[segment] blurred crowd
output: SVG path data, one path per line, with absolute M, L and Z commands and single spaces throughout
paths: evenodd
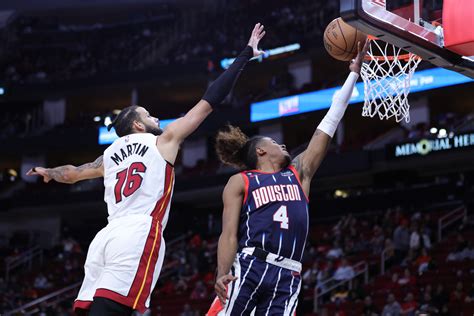
M 19 16 L 12 24 L 10 32 L 15 33 L 9 38 L 15 38 L 9 45 L 16 48 L 4 53 L 0 61 L 0 72 L 6 82 L 28 83 L 41 82 L 52 82 L 91 77 L 98 74 L 106 74 L 119 71 L 127 71 L 136 67 L 130 63 L 140 52 L 154 41 L 158 40 L 164 45 L 155 59 L 156 64 L 164 65 L 196 61 L 205 62 L 212 60 L 216 62 L 225 57 L 234 57 L 247 42 L 249 31 L 257 21 L 272 26 L 265 39 L 265 48 L 272 48 L 297 42 L 301 43 L 306 41 L 311 46 L 315 36 L 320 36 L 328 22 L 336 16 L 338 7 L 332 2 L 314 2 L 306 0 L 295 3 L 285 0 L 273 1 L 270 11 L 266 2 L 248 0 L 250 1 L 222 1 L 220 6 L 225 6 L 225 10 L 207 8 L 195 13 L 194 22 L 189 22 L 189 15 L 184 16 L 178 7 L 168 4 L 163 4 L 158 8 L 139 17 L 133 16 L 128 20 L 119 23 L 75 25 L 64 24 L 54 17 Z M 180 27 L 186 21 L 187 28 Z
M 44 250 L 41 259 L 37 256 L 31 259 L 32 263 L 26 262 L 8 274 L 8 279 L 4 278 L 0 278 L 0 314 L 14 309 L 54 291 L 61 289 L 78 281 L 82 277 L 85 255 L 79 243 L 71 237 L 67 237 L 54 247 L 48 250 Z M 40 305 L 37 315 L 70 315 L 70 302 L 64 303 L 61 302 L 52 306 Z M 29 248 L 25 246 L 19 246 L 12 249 L 11 253 L 2 258 L 8 261 L 22 255 Z

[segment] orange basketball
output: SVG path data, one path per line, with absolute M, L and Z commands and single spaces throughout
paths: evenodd
M 348 61 L 354 58 L 357 54 L 357 44 L 360 40 L 362 46 L 368 36 L 343 21 L 342 18 L 336 18 L 327 25 L 324 34 L 324 46 L 329 54 L 336 59 L 343 61 Z

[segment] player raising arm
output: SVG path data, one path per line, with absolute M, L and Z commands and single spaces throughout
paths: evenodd
M 346 109 L 369 44 L 358 43 L 358 56 L 349 64 L 350 73 L 342 88 L 336 95 L 328 112 L 314 133 L 305 151 L 292 160 L 284 145 L 280 145 L 270 138 L 263 136 L 255 136 L 248 138 L 240 129 L 230 126 L 228 130 L 219 132 L 216 139 L 216 150 L 220 160 L 243 171 L 230 178 L 223 192 L 223 227 L 218 246 L 218 267 L 215 289 L 218 297 L 214 302 L 208 315 L 249 315 L 253 312 L 257 315 L 293 315 L 297 305 L 297 299 L 301 284 L 301 261 L 309 228 L 308 199 L 311 181 L 325 156 L 331 140 Z
M 159 120 L 151 115 L 144 107 L 131 106 L 122 110 L 109 128 L 114 127 L 119 138 L 112 143 L 96 161 L 77 167 L 70 165 L 53 168 L 34 167 L 27 175 L 40 175 L 46 183 L 52 180 L 65 183 L 74 183 L 81 180 L 104 177 L 105 192 L 104 196 L 108 209 L 108 225 L 97 234 L 89 248 L 85 265 L 85 277 L 73 308 L 79 313 L 89 311 L 89 316 L 130 315 L 135 310 L 144 313 L 149 306 L 151 293 L 158 279 L 165 253 L 163 234 L 168 218 L 174 183 L 174 171 L 173 167 L 180 145 L 223 100 L 230 90 L 249 59 L 262 53 L 258 48 L 258 44 L 265 34 L 263 25 L 257 24 L 254 28 L 247 46 L 236 59 L 233 64 L 210 85 L 203 97 L 185 116 L 168 125 L 165 131 L 161 130 Z
M 229 68 L 211 84 L 201 100 L 183 117 L 168 125 L 164 133 L 160 128 L 159 120 L 151 116 L 145 108 L 134 106 L 125 108 L 108 128 L 109 130 L 114 126 L 119 137 L 134 133 L 150 133 L 161 136 L 157 138 L 157 147 L 167 162 L 174 163 L 180 146 L 186 137 L 196 130 L 203 121 L 212 111 L 214 107 L 219 105 L 229 93 L 241 72 L 250 58 L 264 54 L 258 48 L 258 44 L 265 34 L 264 26 L 258 23 L 253 30 L 247 46 L 240 54 Z M 28 171 L 27 175 L 41 175 L 45 183 L 54 180 L 58 182 L 71 184 L 83 180 L 96 178 L 104 176 L 103 163 L 103 157 L 99 156 L 94 162 L 85 164 L 78 167 L 68 165 L 52 168 L 35 167 Z

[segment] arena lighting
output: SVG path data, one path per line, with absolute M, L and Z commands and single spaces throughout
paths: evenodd
M 101 118 L 100 116 L 95 116 L 93 120 L 95 121 L 93 122 L 98 122 L 102 119 Z
M 435 127 L 433 127 L 430 129 L 430 133 L 432 134 L 436 134 L 438 131 L 439 130 Z
M 106 116 L 104 120 L 104 125 L 107 126 L 111 124 L 112 122 L 111 118 L 108 116 Z
M 101 126 L 103 127 L 99 127 L 98 144 L 101 145 L 105 145 L 112 144 L 114 140 L 118 138 L 118 136 L 116 133 L 114 128 L 113 128 L 109 131 L 108 132 L 107 127 Z M 160 120 L 160 128 L 165 129 L 168 124 L 172 122 L 177 119 L 168 119 L 164 120 Z
M 259 102 L 250 104 L 250 122 L 256 122 L 320 110 L 329 108 L 334 94 L 342 87 L 337 87 L 291 96 Z M 443 87 L 473 82 L 474 80 L 455 72 L 440 68 L 434 68 L 415 72 L 410 82 L 411 88 L 411 93 L 419 92 Z M 364 102 L 364 86 L 361 81 L 355 85 L 349 104 L 359 103 Z
M 263 55 L 256 57 L 254 57 L 250 60 L 254 60 L 256 59 L 260 62 L 264 61 L 263 60 L 263 59 L 282 54 L 295 51 L 300 49 L 301 45 L 299 43 L 295 43 L 293 44 L 292 44 L 281 47 L 265 50 Z M 221 60 L 220 64 L 223 69 L 227 69 L 233 62 L 236 58 L 226 58 Z
M 443 138 L 447 136 L 447 132 L 446 129 L 440 129 L 438 134 L 438 138 Z
M 1 87 L 0 88 L 0 95 L 3 95 L 5 93 L 5 89 Z

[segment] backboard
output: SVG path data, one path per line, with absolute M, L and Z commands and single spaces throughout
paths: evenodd
M 422 0 L 401 1 L 397 0 L 340 0 L 340 15 L 344 21 L 365 33 L 415 54 L 435 65 L 458 72 L 474 79 L 474 59 L 463 56 L 446 48 L 442 28 L 442 4 L 435 10 L 427 11 Z M 439 27 L 434 26 L 430 23 L 437 20 Z M 466 30 L 471 29 L 467 23 Z

